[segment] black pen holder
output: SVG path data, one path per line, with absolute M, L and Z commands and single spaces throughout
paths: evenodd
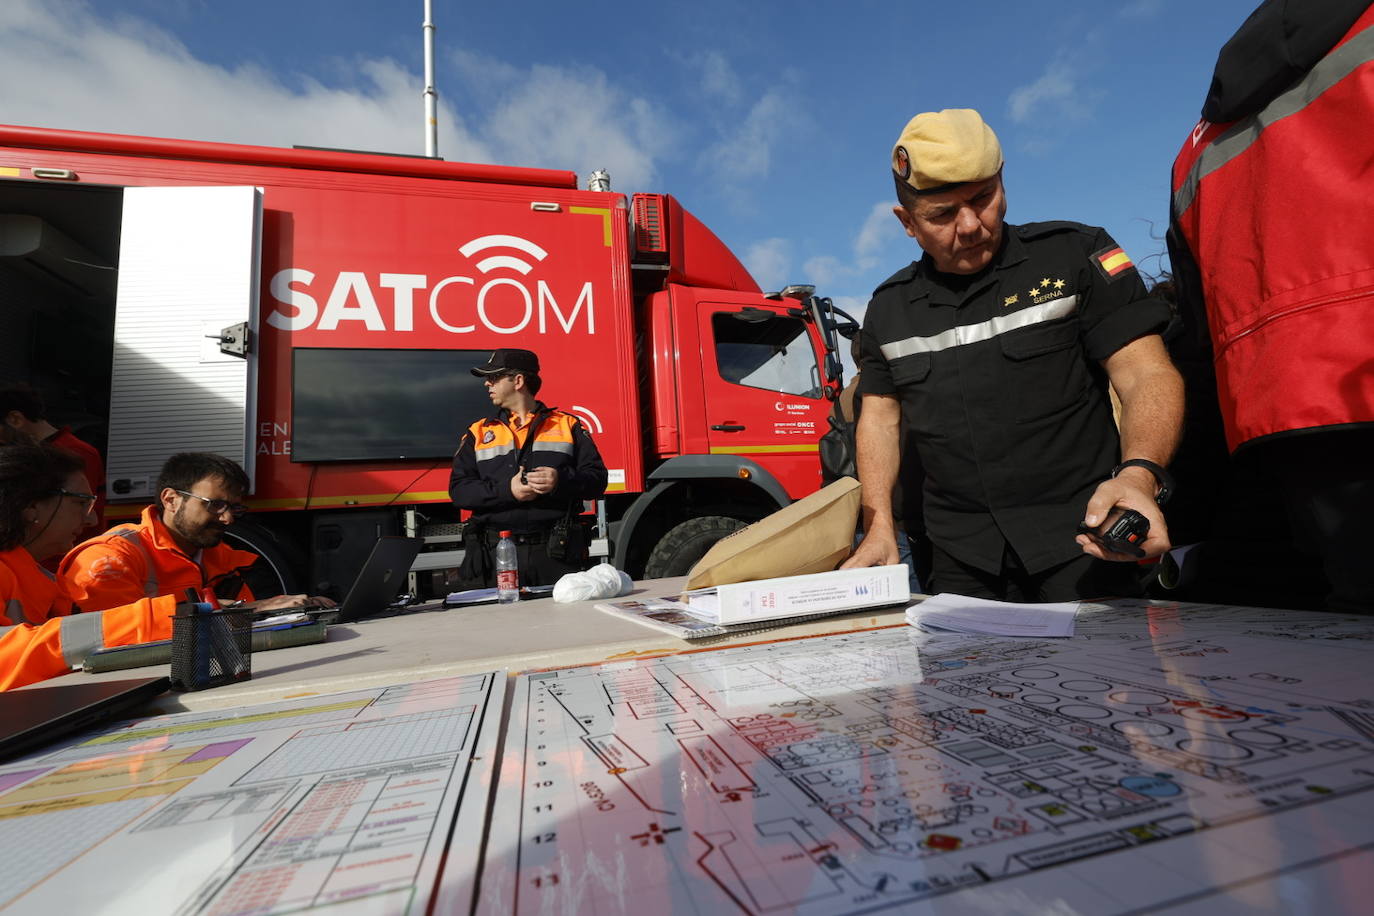
M 173 618 L 171 677 L 173 690 L 196 691 L 251 679 L 252 621 L 250 613 L 232 610 L 215 610 L 204 604 L 181 604 Z

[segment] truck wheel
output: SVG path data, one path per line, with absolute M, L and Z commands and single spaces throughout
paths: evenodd
M 259 559 L 245 574 L 245 580 L 256 597 L 261 598 L 300 593 L 295 568 L 289 557 L 291 550 L 273 531 L 251 521 L 238 520 L 225 533 L 226 543 L 235 548 L 250 551 L 258 555 Z
M 666 578 L 686 575 L 694 564 L 702 558 L 712 545 L 726 536 L 746 526 L 746 521 L 726 516 L 705 516 L 687 520 L 670 529 L 656 545 L 647 560 L 644 574 L 645 578 Z

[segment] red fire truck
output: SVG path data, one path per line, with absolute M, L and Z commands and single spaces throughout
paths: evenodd
M 338 593 L 378 533 L 407 533 L 427 538 L 417 570 L 454 566 L 461 520 L 446 496 L 450 457 L 464 426 L 491 407 L 469 370 L 498 346 L 535 349 L 543 364 L 541 400 L 579 415 L 592 433 L 611 474 L 606 498 L 596 506 L 600 551 L 637 577 L 681 574 L 718 537 L 818 488 L 817 442 L 841 382 L 835 326 L 848 319 L 804 286 L 766 295 L 722 242 L 670 195 L 581 191 L 570 172 L 308 148 L 286 149 L 0 126 L 0 378 L 28 381 L 46 394 L 53 415 L 85 418 L 78 430 L 105 449 L 110 521 L 131 517 L 150 500 L 159 464 L 175 450 L 210 450 L 241 460 L 252 476 L 251 515 L 234 527 L 233 536 L 263 556 L 278 588 Z

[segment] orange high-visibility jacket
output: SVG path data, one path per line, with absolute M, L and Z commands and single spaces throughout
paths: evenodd
M 144 600 L 98 613 L 72 614 L 72 601 L 61 585 L 21 547 L 0 552 L 0 661 L 0 690 L 7 690 L 66 673 L 98 648 L 169 639 L 176 600 L 173 596 Z
M 140 523 L 122 525 L 78 545 L 63 559 L 57 574 L 67 594 L 84 610 L 101 610 L 163 595 L 180 596 L 185 588 L 213 588 L 219 578 L 251 565 L 257 558 L 257 554 L 232 548 L 223 543 L 200 551 L 196 559 L 188 556 L 178 548 L 159 516 L 159 507 L 151 506 L 144 509 Z M 244 584 L 232 598 L 254 600 L 251 590 Z

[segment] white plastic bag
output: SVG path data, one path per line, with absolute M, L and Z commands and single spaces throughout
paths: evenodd
M 617 569 L 608 563 L 603 563 L 584 572 L 567 574 L 561 577 L 554 586 L 552 595 L 555 602 L 566 603 L 615 597 L 628 593 L 633 587 L 633 581 L 629 575 Z

